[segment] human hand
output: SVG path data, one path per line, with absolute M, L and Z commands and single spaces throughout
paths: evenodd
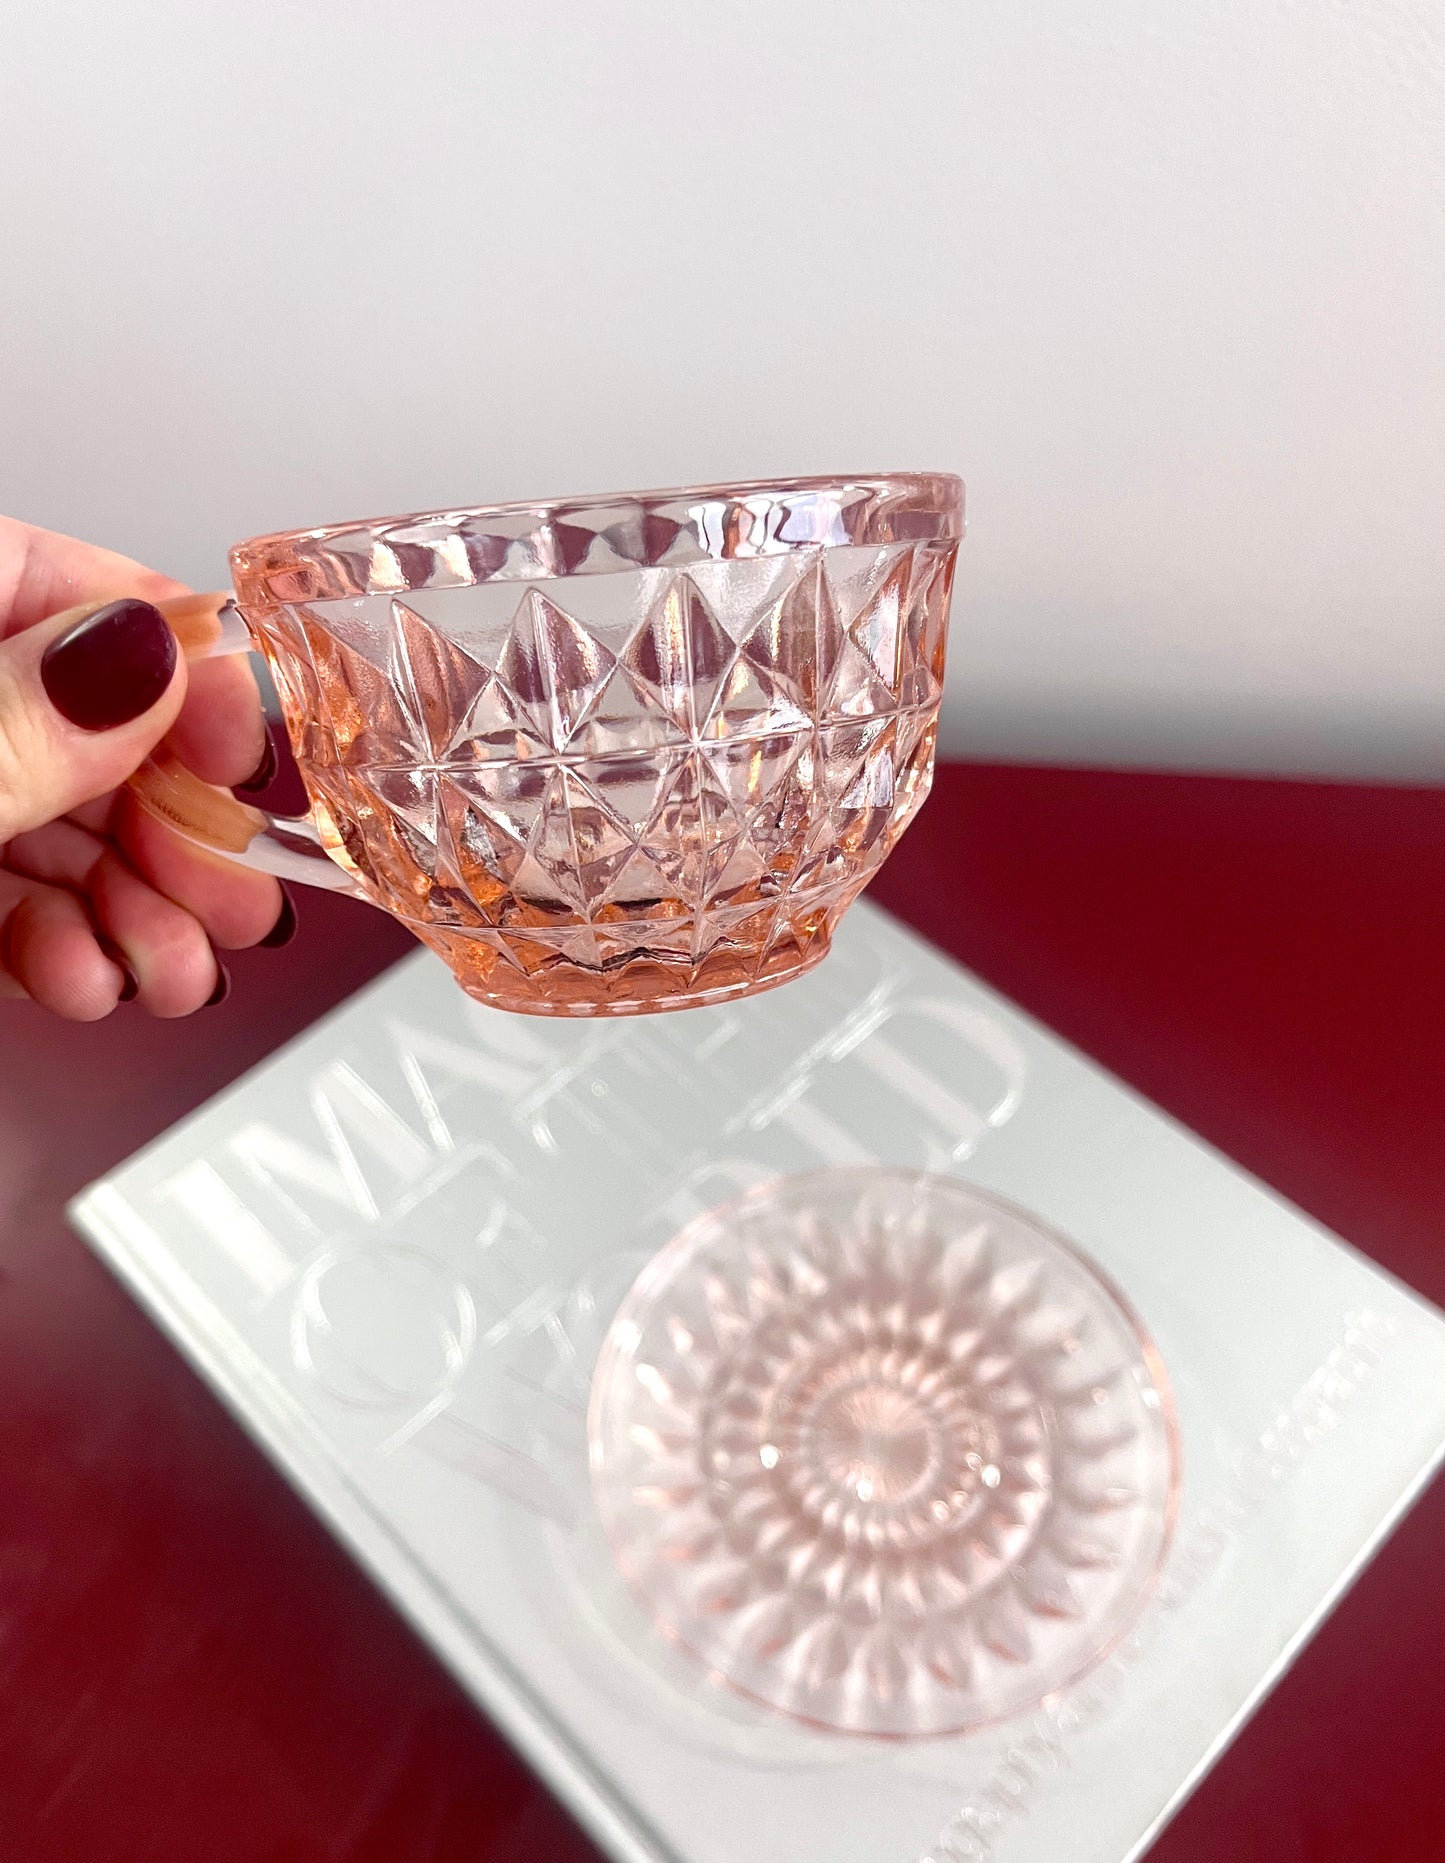
M 117 554 L 0 517 L 0 997 L 29 997 L 64 1018 L 96 1020 L 132 997 L 157 1017 L 178 1017 L 224 999 L 230 981 L 214 950 L 286 943 L 294 930 L 294 912 L 275 879 L 233 865 L 181 838 L 137 804 L 122 784 L 161 740 L 204 781 L 229 786 L 259 785 L 274 766 L 254 676 L 243 659 L 227 656 L 188 667 L 164 618 L 149 604 L 186 593 L 183 586 Z

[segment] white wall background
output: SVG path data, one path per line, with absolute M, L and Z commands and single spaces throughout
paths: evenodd
M 407 0 L 125 0 L 109 7 L 11 0 L 0 42 L 0 510 L 93 537 L 213 586 L 228 542 L 260 529 L 440 503 L 797 471 L 929 466 L 963 471 L 972 519 L 956 613 L 949 748 L 982 756 L 1445 778 L 1445 16 L 1438 0 L 896 0 Z

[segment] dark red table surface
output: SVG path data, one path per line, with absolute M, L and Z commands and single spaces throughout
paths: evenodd
M 380 913 L 308 894 L 293 947 L 238 958 L 232 1000 L 186 1024 L 158 1024 L 131 1010 L 89 1029 L 56 1024 L 28 1005 L 0 1004 L 0 1863 L 581 1863 L 595 1853 L 63 1221 L 62 1203 L 410 947 Z M 874 896 L 1286 1195 L 1437 1302 L 1445 1297 L 1445 792 L 954 766 L 882 875 Z M 1152 1863 L 1398 1863 L 1445 1858 L 1445 1490 L 1437 1481 L 1152 1852 Z

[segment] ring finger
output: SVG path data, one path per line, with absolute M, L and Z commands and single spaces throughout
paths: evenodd
M 123 971 L 104 954 L 80 898 L 70 891 L 0 870 L 0 995 L 26 995 L 59 1016 L 78 1021 L 99 1020 L 115 1007 L 128 983 Z

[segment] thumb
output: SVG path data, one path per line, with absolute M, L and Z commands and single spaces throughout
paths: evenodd
M 41 621 L 0 642 L 0 843 L 52 820 L 118 786 L 138 767 L 175 719 L 186 692 L 185 662 L 162 612 L 146 601 L 129 598 L 103 604 L 91 603 Z

